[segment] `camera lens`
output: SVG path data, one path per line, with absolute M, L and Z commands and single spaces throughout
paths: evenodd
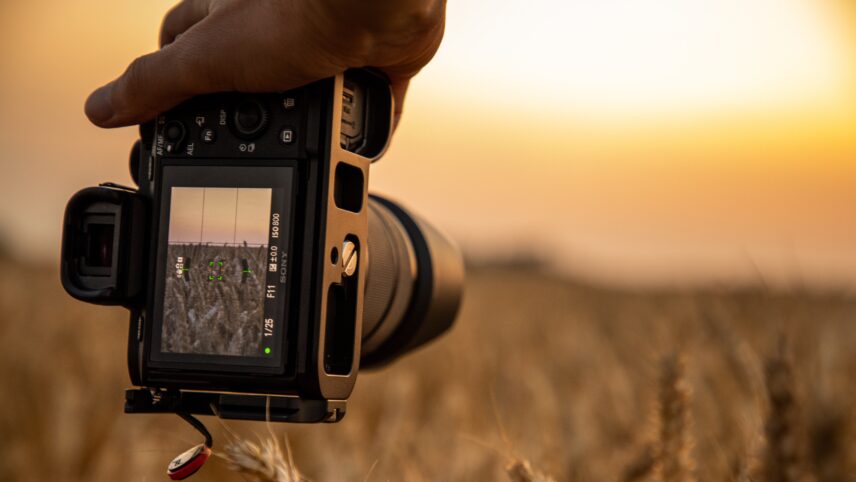
M 252 99 L 248 99 L 241 102 L 236 108 L 233 117 L 233 125 L 236 132 L 239 136 L 247 139 L 258 137 L 267 126 L 268 114 L 266 110 L 262 104 L 256 100 Z
M 383 365 L 439 336 L 450 328 L 457 314 L 462 296 L 464 273 L 463 259 L 457 247 L 441 233 L 394 202 L 372 194 L 368 204 L 369 229 L 368 242 L 369 259 L 364 301 L 361 367 L 368 368 Z

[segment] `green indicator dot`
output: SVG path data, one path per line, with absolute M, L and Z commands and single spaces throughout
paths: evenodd
M 269 347 L 265 347 L 264 352 L 266 354 L 270 354 L 271 352 L 271 348 Z

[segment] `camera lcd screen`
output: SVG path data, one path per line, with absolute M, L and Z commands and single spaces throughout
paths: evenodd
M 159 292 L 162 296 L 156 329 L 159 336 L 157 359 L 238 364 L 274 365 L 281 359 L 281 342 L 287 274 L 291 168 L 244 168 L 233 177 L 227 174 L 235 168 L 209 168 L 204 172 L 209 176 L 220 170 L 220 175 L 204 183 L 204 177 L 185 178 L 182 172 L 192 168 L 176 166 L 165 168 L 162 212 L 169 213 L 161 236 Z M 259 175 L 258 170 L 269 171 L 272 176 Z

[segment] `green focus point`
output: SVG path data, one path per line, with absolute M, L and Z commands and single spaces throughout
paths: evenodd
M 270 354 L 271 352 L 271 348 L 269 347 L 265 347 L 264 352 L 266 354 Z

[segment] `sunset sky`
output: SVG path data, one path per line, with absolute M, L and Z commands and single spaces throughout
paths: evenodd
M 168 238 L 170 243 L 253 244 L 260 245 L 267 245 L 272 191 L 266 188 L 219 188 L 173 187 L 170 204 L 170 217 Z
M 849 0 L 645 0 L 492 1 L 450 0 L 445 41 L 433 62 L 412 82 L 402 123 L 387 155 L 371 169 L 370 187 L 400 200 L 455 237 L 476 258 L 516 251 L 536 251 L 562 270 L 606 282 L 669 284 L 752 282 L 761 274 L 771 282 L 851 286 L 856 278 L 856 6 Z M 173 2 L 117 0 L 4 0 L 0 6 L 0 157 L 5 172 L 0 181 L 0 232 L 25 256 L 57 259 L 61 218 L 66 199 L 77 189 L 105 180 L 128 183 L 127 155 L 136 130 L 103 131 L 88 125 L 81 108 L 89 91 L 118 75 L 132 58 L 155 48 L 160 19 Z

